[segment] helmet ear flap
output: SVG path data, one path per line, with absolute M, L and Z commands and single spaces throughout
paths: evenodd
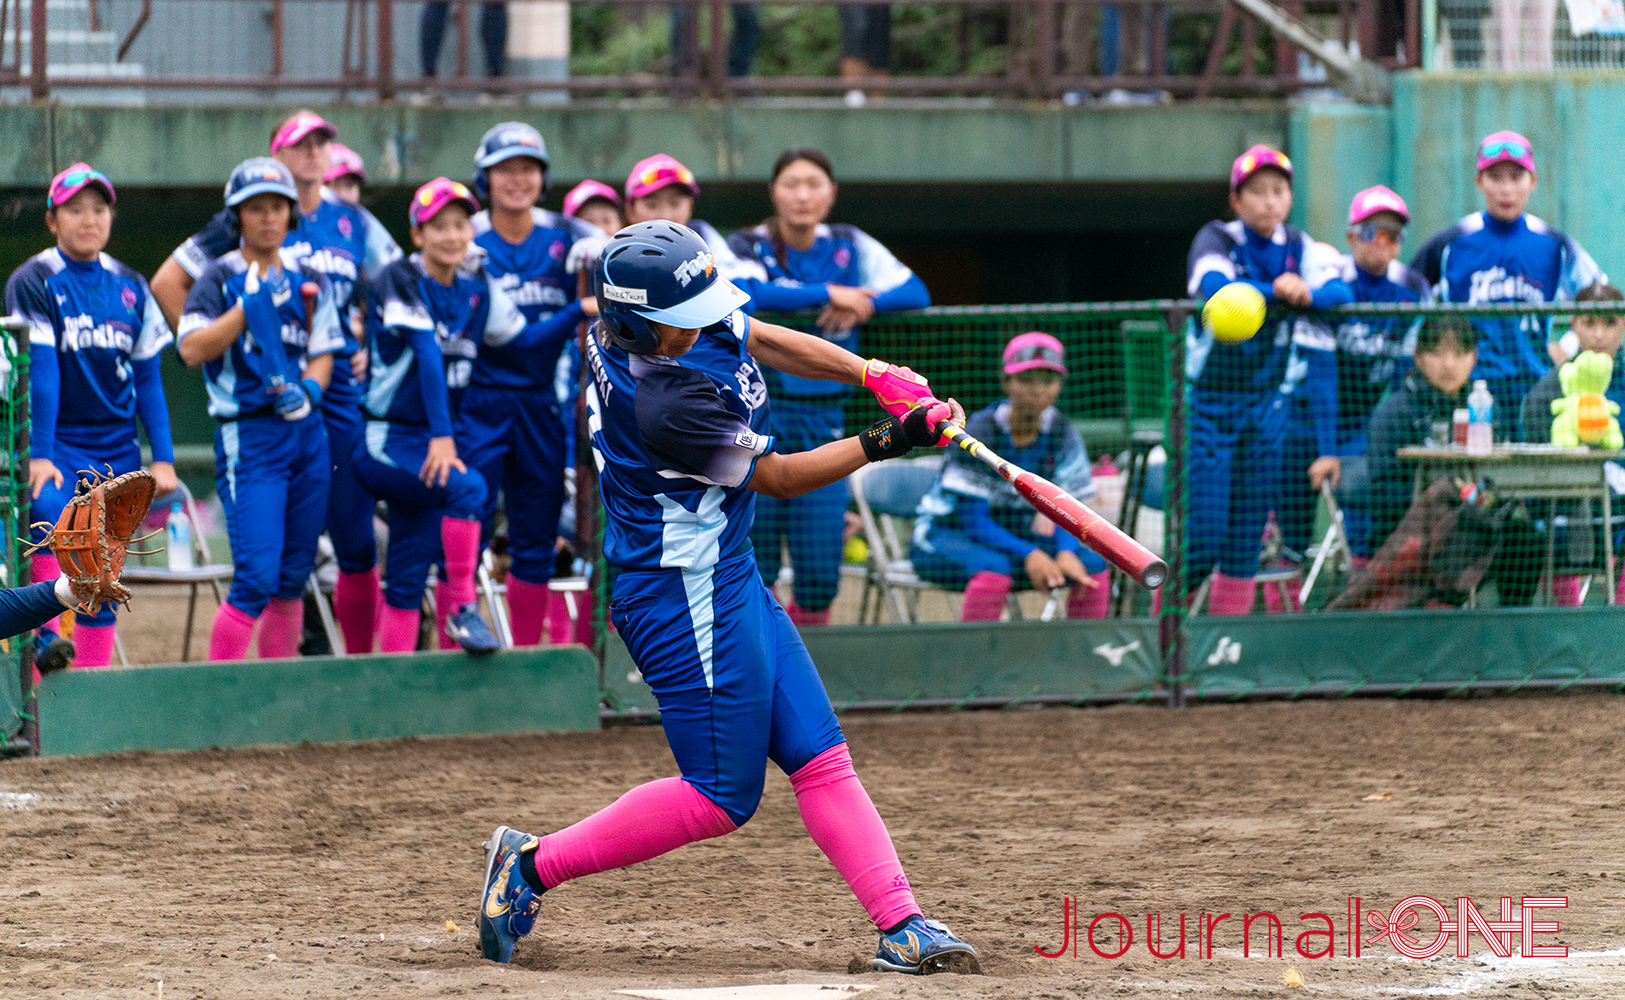
M 476 167 L 473 177 L 472 187 L 476 196 L 482 204 L 489 201 L 489 185 L 487 169 L 480 167 Z

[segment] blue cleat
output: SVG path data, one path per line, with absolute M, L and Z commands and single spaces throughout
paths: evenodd
M 458 643 L 466 652 L 479 655 L 489 654 L 501 648 L 500 642 L 478 612 L 477 602 L 467 602 L 446 618 L 445 629 L 447 637 Z
M 537 837 L 499 825 L 486 843 L 487 861 L 484 885 L 477 922 L 483 956 L 487 959 L 505 964 L 510 962 L 519 939 L 531 933 L 540 907 L 540 895 L 525 882 L 518 869 L 518 859 L 522 849 L 534 849 Z
M 959 939 L 941 922 L 915 915 L 893 934 L 882 934 L 876 956 L 869 964 L 876 971 L 924 975 L 942 972 L 965 974 L 981 974 L 981 969 L 973 947 Z

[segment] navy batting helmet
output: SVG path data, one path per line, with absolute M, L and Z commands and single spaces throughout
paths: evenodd
M 256 157 L 244 161 L 233 169 L 224 188 L 225 207 L 235 209 L 250 198 L 263 193 L 282 195 L 292 203 L 289 229 L 298 228 L 301 216 L 298 190 L 290 170 L 278 160 L 268 157 Z
M 522 122 L 505 122 L 493 127 L 483 136 L 475 156 L 474 191 L 481 200 L 489 200 L 488 168 L 506 160 L 517 157 L 528 157 L 538 161 L 542 169 L 542 196 L 550 190 L 549 160 L 544 140 L 536 129 Z
M 611 343 L 631 353 L 648 354 L 657 351 L 661 336 L 649 324 L 656 322 L 683 329 L 705 328 L 720 321 L 749 302 L 749 296 L 720 275 L 709 247 L 697 233 L 679 224 L 659 220 L 625 227 L 613 236 L 594 269 L 593 289 L 599 303 L 600 327 Z

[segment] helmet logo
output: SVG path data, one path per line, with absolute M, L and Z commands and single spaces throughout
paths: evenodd
M 633 305 L 647 305 L 648 301 L 647 289 L 637 289 L 618 286 L 605 283 L 602 288 L 602 296 L 608 300 Z
M 680 264 L 674 272 L 674 276 L 682 287 L 686 287 L 693 279 L 701 274 L 710 275 L 714 269 L 714 259 L 712 253 L 702 251 L 697 253 L 693 258 Z

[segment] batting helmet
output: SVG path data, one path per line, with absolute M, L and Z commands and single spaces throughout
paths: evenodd
M 749 297 L 719 273 L 709 247 L 698 234 L 684 226 L 664 221 L 634 224 L 615 233 L 595 267 L 593 284 L 600 311 L 600 328 L 611 343 L 631 353 L 650 354 L 658 350 L 661 335 L 649 324 L 656 322 L 684 329 L 706 328 L 749 303 Z
M 496 125 L 485 133 L 475 154 L 474 191 L 481 200 L 489 198 L 488 168 L 511 158 L 526 157 L 538 160 L 542 169 L 542 196 L 550 190 L 549 162 L 545 143 L 538 131 L 529 125 L 521 122 L 507 122 Z
M 290 170 L 279 161 L 270 157 L 256 157 L 244 161 L 231 171 L 223 192 L 226 208 L 235 208 L 256 195 L 266 193 L 281 195 L 291 202 L 290 230 L 298 227 L 301 215 L 298 190 Z

